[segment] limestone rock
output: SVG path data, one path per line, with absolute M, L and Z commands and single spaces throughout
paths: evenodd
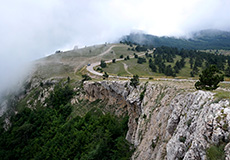
M 156 84 L 152 83 L 144 84 L 140 84 L 137 88 L 133 88 L 127 81 L 104 81 L 100 82 L 85 82 L 84 87 L 86 94 L 86 98 L 90 100 L 103 99 L 107 99 L 109 104 L 118 104 L 121 106 L 116 114 L 121 116 L 121 112 L 127 111 L 129 116 L 129 121 L 128 125 L 129 129 L 127 134 L 126 139 L 133 144 L 136 149 L 131 159 L 143 160 L 156 159 L 168 159 L 166 160 L 183 159 L 187 160 L 192 159 L 199 159 L 203 160 L 207 159 L 206 154 L 206 149 L 210 147 L 210 145 L 217 144 L 224 140 L 225 141 L 229 140 L 230 112 L 229 100 L 215 101 L 214 93 L 206 91 L 186 91 L 177 86 Z M 229 143 L 225 148 L 226 159 L 229 159 L 230 150 Z M 144 93 L 143 99 L 140 99 L 140 93 Z

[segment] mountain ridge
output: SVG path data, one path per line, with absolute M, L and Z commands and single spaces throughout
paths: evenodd
M 190 33 L 189 38 L 183 37 L 163 36 L 157 36 L 149 34 L 139 33 L 132 33 L 121 38 L 121 41 L 127 41 L 143 45 L 153 45 L 154 47 L 167 46 L 180 48 L 191 49 L 196 49 L 200 50 L 209 49 L 230 49 L 230 32 L 218 30 L 209 29 L 207 30 L 203 30 L 196 32 Z

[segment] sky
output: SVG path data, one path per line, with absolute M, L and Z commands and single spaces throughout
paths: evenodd
M 98 44 L 108 42 L 113 42 L 117 40 L 122 36 L 134 32 L 141 31 L 145 33 L 161 36 L 183 36 L 195 31 L 206 29 L 217 29 L 230 31 L 230 0 L 136 0 L 46 0 L 0 0 L 0 45 L 1 49 L 0 54 L 0 92 L 4 89 L 16 83 L 21 78 L 22 78 L 28 69 L 27 63 L 55 52 L 57 50 L 65 50 L 73 48 L 76 45 L 81 46 Z

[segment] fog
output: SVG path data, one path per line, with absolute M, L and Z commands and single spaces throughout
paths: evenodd
M 73 48 L 74 45 L 82 46 L 102 43 L 107 42 L 114 42 L 122 36 L 135 31 L 142 31 L 146 33 L 162 36 L 164 35 L 173 36 L 183 36 L 195 31 L 205 29 L 218 29 L 230 31 L 230 0 L 163 0 L 144 0 L 140 1 L 136 0 L 102 0 L 98 1 L 94 0 L 87 0 L 83 1 L 77 0 L 40 0 L 36 1 L 26 0 L 0 0 L 0 44 L 1 48 L 0 55 L 0 92 L 9 87 L 18 83 L 18 80 L 22 79 L 29 68 L 27 63 L 55 52 L 57 50 L 64 50 Z

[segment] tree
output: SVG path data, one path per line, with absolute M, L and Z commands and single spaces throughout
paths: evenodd
M 120 58 L 123 58 L 123 55 L 120 55 Z
M 192 70 L 190 73 L 191 78 L 192 77 L 194 77 L 194 72 Z
M 125 58 L 128 60 L 131 58 L 128 56 Z
M 192 72 L 195 74 L 198 74 L 199 70 L 195 62 L 193 69 L 192 68 Z
M 204 90 L 214 90 L 218 88 L 219 86 L 218 87 L 219 82 L 223 81 L 224 80 L 224 76 L 221 74 L 219 70 L 216 66 L 217 65 L 211 65 L 211 66 L 207 68 L 203 71 L 202 70 L 202 74 L 198 76 L 200 77 L 198 82 L 195 83 L 195 88 L 199 90 L 203 89 Z
M 178 61 L 176 61 L 175 65 L 178 69 L 179 70 L 182 68 L 181 63 Z
M 225 71 L 225 76 L 230 77 L 230 67 L 229 65 Z
M 104 60 L 101 60 L 101 62 L 100 66 L 103 68 L 107 67 L 106 66 L 106 64 Z
M 109 77 L 110 76 L 106 73 L 108 72 L 104 72 L 103 77 L 103 79 L 105 79 Z
M 197 57 L 195 60 L 195 64 L 193 64 L 199 67 L 202 67 L 202 62 L 203 62 L 201 57 Z
M 139 76 L 137 75 L 133 75 L 133 78 L 130 79 L 130 85 L 136 88 L 137 86 L 138 84 L 139 86 Z
M 157 67 L 156 66 L 150 58 L 149 62 L 149 66 L 153 72 L 157 72 Z
M 172 65 L 168 65 L 165 69 L 164 74 L 167 76 L 171 76 L 175 77 L 175 75 L 171 66 Z
M 50 106 L 55 107 L 56 109 L 60 107 L 58 106 L 65 105 L 66 105 L 73 96 L 74 94 L 73 90 L 69 85 L 65 85 L 59 84 L 55 86 L 53 91 L 51 93 L 49 97 L 49 98 L 46 99 L 46 101 L 49 107 Z
M 160 73 L 164 73 L 165 69 L 165 65 L 162 61 L 162 63 L 158 64 L 158 72 Z
M 83 77 L 82 82 L 90 80 L 92 80 L 92 78 L 86 74 L 84 74 L 83 76 L 82 74 L 82 79 Z
M 185 62 L 186 63 L 184 58 L 182 58 L 179 63 L 180 63 L 181 68 L 183 68 L 185 66 Z
M 178 66 L 175 65 L 173 68 L 175 72 L 175 73 L 179 73 L 179 69 Z
M 138 57 L 137 63 L 141 64 L 146 62 L 146 59 L 141 57 Z
M 193 58 L 191 57 L 189 61 L 190 65 L 191 70 L 192 69 L 193 63 Z
M 116 63 L 116 59 L 114 59 L 113 58 L 112 63 Z

